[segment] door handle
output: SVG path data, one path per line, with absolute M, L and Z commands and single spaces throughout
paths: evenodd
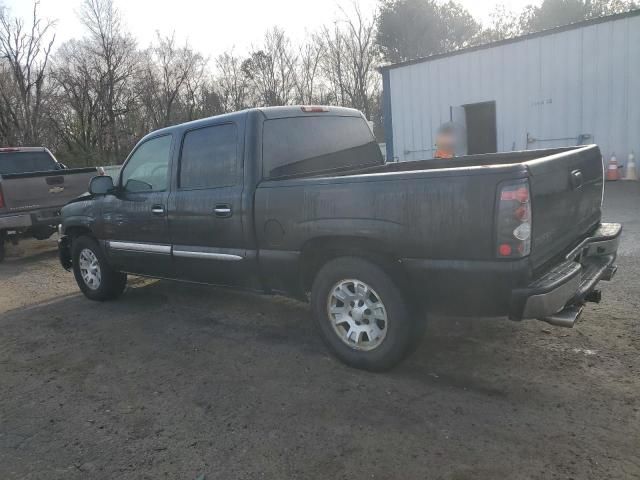
M 575 189 L 582 187 L 583 183 L 583 175 L 581 171 L 582 170 L 577 169 L 570 172 L 570 179 L 572 188 Z
M 226 204 L 220 204 L 215 206 L 214 211 L 215 216 L 218 217 L 223 218 L 227 218 L 232 216 L 232 210 L 230 205 Z
M 165 211 L 163 206 L 161 205 L 154 205 L 151 210 L 152 214 L 155 215 L 164 215 Z

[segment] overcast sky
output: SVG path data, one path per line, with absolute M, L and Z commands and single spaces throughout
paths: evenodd
M 341 5 L 347 8 L 352 4 L 349 0 L 154 0 L 113 0 L 122 15 L 126 26 L 136 37 L 143 47 L 152 42 L 156 29 L 166 34 L 174 31 L 179 39 L 187 39 L 193 47 L 211 58 L 233 47 L 240 53 L 246 52 L 251 46 L 259 43 L 266 29 L 275 25 L 281 26 L 294 41 L 301 41 L 307 31 L 313 31 L 325 24 L 331 23 L 339 14 Z M 83 28 L 76 15 L 82 0 L 41 0 L 41 12 L 46 17 L 57 20 L 57 44 L 71 38 L 83 36 Z M 487 21 L 490 13 L 497 3 L 505 4 L 517 11 L 526 5 L 540 0 L 459 0 L 474 16 L 483 21 Z M 1 0 L 16 16 L 28 16 L 32 7 L 32 0 Z M 363 11 L 373 11 L 377 4 L 377 0 L 359 0 Z

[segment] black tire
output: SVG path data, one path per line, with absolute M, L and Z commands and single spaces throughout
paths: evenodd
M 72 256 L 73 272 L 77 283 L 80 289 L 87 298 L 96 301 L 114 300 L 124 292 L 126 286 L 127 278 L 126 274 L 117 271 L 111 268 L 102 249 L 96 240 L 87 236 L 81 236 L 73 239 L 72 244 Z M 80 254 L 86 250 L 91 252 L 97 260 L 97 264 L 100 274 L 100 281 L 90 286 L 85 280 L 81 271 Z
M 422 330 L 422 320 L 404 297 L 392 278 L 381 267 L 370 261 L 356 257 L 339 257 L 328 262 L 320 269 L 313 282 L 311 294 L 311 307 L 315 323 L 325 343 L 338 359 L 350 366 L 371 371 L 384 371 L 393 367 L 403 360 L 414 348 L 418 343 L 415 338 L 416 334 Z M 338 284 L 348 280 L 356 280 L 371 288 L 375 295 L 383 305 L 387 320 L 383 323 L 386 333 L 380 343 L 369 350 L 358 349 L 350 338 L 344 340 L 340 333 L 352 327 L 344 323 L 335 328 L 329 309 L 333 293 Z M 348 313 L 350 323 L 354 320 L 353 311 Z M 369 340 L 366 335 L 357 337 L 365 342 Z M 340 302 L 337 308 L 342 309 L 347 302 Z M 366 319 L 362 321 L 368 324 L 370 320 Z

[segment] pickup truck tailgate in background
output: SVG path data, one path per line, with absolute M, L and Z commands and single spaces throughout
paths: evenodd
M 600 220 L 603 182 L 602 157 L 598 146 L 588 146 L 579 149 L 561 153 L 525 162 L 530 172 L 532 203 L 532 243 L 531 258 L 534 268 L 539 268 L 560 253 L 566 253 L 570 247 L 578 243 Z
M 0 176 L 0 188 L 2 188 L 6 211 L 11 212 L 19 212 L 47 208 L 59 208 L 63 206 L 69 201 L 87 191 L 90 179 L 97 174 L 95 168 L 84 168 L 46 172 L 40 172 L 20 174 L 11 174 Z

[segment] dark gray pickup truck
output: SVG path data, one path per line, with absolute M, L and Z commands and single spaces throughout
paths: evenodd
M 59 222 L 60 209 L 69 201 L 86 191 L 89 180 L 98 173 L 96 168 L 67 169 L 63 164 L 59 163 L 48 149 L 41 147 L 0 147 L 0 263 L 5 257 L 5 241 L 10 240 L 15 243 L 21 236 L 30 236 L 40 239 L 49 238 L 55 231 Z
M 600 300 L 596 284 L 613 276 L 621 225 L 601 223 L 603 165 L 599 148 L 592 146 L 385 164 L 365 118 L 356 110 L 329 107 L 281 107 L 250 110 L 201 120 L 156 131 L 143 138 L 130 155 L 115 184 L 110 177 L 93 178 L 89 193 L 63 208 L 60 245 L 61 265 L 73 270 L 80 289 L 92 300 L 113 299 L 124 291 L 127 274 L 242 287 L 285 294 L 310 301 L 315 321 L 326 344 L 342 361 L 362 369 L 381 370 L 395 365 L 417 344 L 427 313 L 544 320 L 555 325 L 573 326 L 585 302 Z

